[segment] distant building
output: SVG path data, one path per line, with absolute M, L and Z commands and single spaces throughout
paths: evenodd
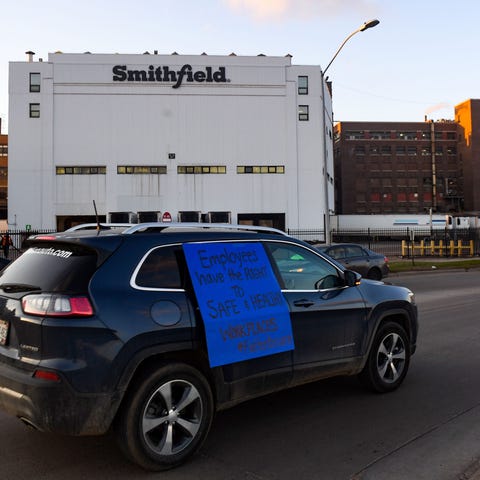
M 0 119 L 0 220 L 7 220 L 8 216 L 8 149 L 8 135 L 1 133 L 1 117 Z
M 470 99 L 455 106 L 455 119 L 459 126 L 459 154 L 462 161 L 464 182 L 463 186 L 465 201 L 465 211 L 478 214 L 480 211 L 480 99 Z
M 94 200 L 101 220 L 117 221 L 162 219 L 244 223 L 271 226 L 283 229 L 324 229 L 325 213 L 333 213 L 333 169 L 331 100 L 327 86 L 323 85 L 319 66 L 292 66 L 290 57 L 247 56 L 195 56 L 146 54 L 138 55 L 110 54 L 49 54 L 48 61 L 33 62 L 33 52 L 28 52 L 28 62 L 10 62 L 9 81 L 10 119 L 9 220 L 19 227 L 63 229 L 81 222 L 94 221 Z
M 463 190 L 463 175 L 461 157 L 457 152 L 458 126 L 454 121 L 426 122 L 340 122 L 335 126 L 334 151 L 336 190 L 336 213 L 344 214 L 426 213 L 432 208 L 432 212 L 459 212 L 463 210 L 464 195 Z

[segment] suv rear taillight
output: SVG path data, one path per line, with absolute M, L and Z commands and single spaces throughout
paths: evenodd
M 34 294 L 23 297 L 22 302 L 22 306 L 24 313 L 33 315 L 50 316 L 89 316 L 93 315 L 93 309 L 88 298 L 84 296 L 70 296 L 54 294 Z

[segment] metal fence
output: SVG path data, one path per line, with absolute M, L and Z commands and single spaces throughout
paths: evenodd
M 2 256 L 11 260 L 15 259 L 22 254 L 25 249 L 24 246 L 24 242 L 30 235 L 52 233 L 52 230 L 37 230 L 33 231 L 17 230 L 13 230 L 9 229 L 8 231 L 0 231 L 0 237 L 2 240 L 1 244 L 0 257 Z M 11 240 L 11 246 L 10 244 L 6 250 L 3 240 L 8 232 Z
M 454 255 L 459 255 L 460 249 L 451 249 L 452 241 L 457 245 L 459 241 L 466 245 L 473 241 L 473 256 L 480 256 L 480 229 L 459 229 L 455 230 L 445 229 L 413 229 L 408 227 L 403 229 L 375 229 L 371 228 L 361 229 L 333 229 L 330 233 L 331 243 L 341 243 L 345 242 L 360 244 L 367 248 L 391 257 L 408 257 L 412 255 L 419 256 L 415 253 L 422 241 L 424 245 L 435 243 L 436 249 L 425 248 L 421 253 L 429 257 L 433 251 L 435 256 L 439 255 L 447 257 Z M 31 235 L 52 233 L 52 230 L 37 230 L 33 231 L 17 230 L 8 230 L 12 243 L 8 250 L 1 249 L 0 256 L 6 256 L 11 260 L 15 259 L 23 253 L 25 240 Z M 288 229 L 287 234 L 311 243 L 324 243 L 325 235 L 324 229 Z M 461 255 L 470 257 L 470 249 L 463 249 Z M 0 236 L 4 237 L 7 231 L 0 231 Z M 404 245 L 402 250 L 402 240 Z
M 391 257 L 408 257 L 418 251 L 417 247 L 422 241 L 424 245 L 435 245 L 434 249 L 430 248 L 422 250 L 423 256 L 442 256 L 447 257 L 455 255 L 470 256 L 470 249 L 451 248 L 453 241 L 455 246 L 460 244 L 467 245 L 473 244 L 473 256 L 480 256 L 480 229 L 422 229 L 406 227 L 401 229 L 376 229 L 372 228 L 358 229 L 333 229 L 330 234 L 331 243 L 356 243 L 375 251 Z M 287 234 L 312 243 L 324 243 L 324 230 L 299 230 L 289 229 Z

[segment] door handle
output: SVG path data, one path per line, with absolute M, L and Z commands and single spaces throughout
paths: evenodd
M 304 307 L 306 308 L 311 306 L 314 305 L 314 302 L 306 299 L 301 299 L 303 300 L 298 300 L 294 302 L 294 305 L 297 307 Z

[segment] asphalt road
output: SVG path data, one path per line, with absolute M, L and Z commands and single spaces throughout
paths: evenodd
M 294 480 L 312 479 L 439 480 L 468 479 L 476 470 L 480 454 L 480 271 L 432 272 L 391 277 L 389 282 L 409 286 L 416 292 L 420 313 L 421 328 L 417 352 L 413 358 L 407 379 L 400 389 L 392 394 L 380 395 L 365 391 L 354 378 L 339 378 L 307 385 L 251 401 L 217 415 L 208 439 L 198 455 L 182 468 L 159 474 L 147 473 L 124 460 L 111 437 L 74 438 L 54 436 L 29 430 L 19 422 L 0 413 L 0 479 L 5 480 L 41 479 L 56 480 L 104 479 L 231 480 Z

